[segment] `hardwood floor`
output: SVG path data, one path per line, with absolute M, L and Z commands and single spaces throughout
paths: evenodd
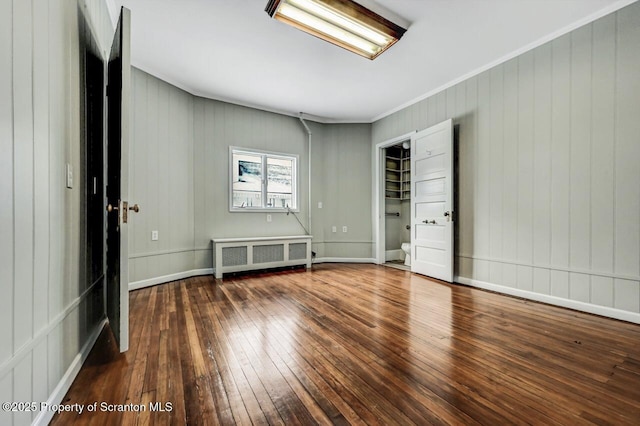
M 216 281 L 208 275 L 131 292 L 130 351 L 118 355 L 107 327 L 64 400 L 65 404 L 98 402 L 97 412 L 65 413 L 56 416 L 51 424 L 319 424 L 566 424 L 640 424 L 640 326 L 461 286 L 445 284 L 400 270 L 373 265 L 321 264 L 308 271 L 303 270 L 231 277 Z M 144 404 L 145 412 L 103 412 L 99 404 Z M 150 403 L 171 403 L 171 411 L 150 411 Z

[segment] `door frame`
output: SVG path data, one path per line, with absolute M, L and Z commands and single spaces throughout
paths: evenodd
M 385 195 L 384 191 L 385 185 L 385 171 L 383 150 L 404 141 L 410 140 L 417 130 L 404 134 L 384 141 L 376 144 L 373 156 L 373 168 L 374 172 L 373 187 L 373 219 L 372 217 L 374 240 L 374 258 L 377 264 L 384 264 L 386 261 L 386 245 L 385 236 L 386 230 L 385 215 Z

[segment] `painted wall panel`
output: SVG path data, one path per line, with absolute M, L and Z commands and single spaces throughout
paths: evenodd
M 537 268 L 533 268 L 533 291 L 541 294 L 550 295 L 551 281 L 551 271 L 547 269 Z
M 49 114 L 49 8 L 48 4 L 44 3 L 33 9 L 34 28 L 33 51 L 33 90 L 34 166 L 34 248 L 33 330 L 35 334 L 48 324 L 49 267 L 49 249 L 50 245 L 49 232 L 49 212 L 51 201 L 48 182 L 50 173 Z
M 517 267 L 515 264 L 505 263 L 502 264 L 503 272 L 503 285 L 508 287 L 517 288 L 518 283 L 517 278 Z
M 152 139 L 147 143 L 136 143 L 141 140 L 147 127 L 139 124 L 148 116 L 146 90 L 147 92 L 147 82 L 143 74 L 132 73 L 131 102 L 132 125 L 130 129 L 131 138 L 129 158 L 130 171 L 129 175 L 132 182 L 146 182 L 144 175 L 148 168 L 143 166 L 147 161 L 147 150 L 155 150 L 153 144 L 157 142 L 157 137 Z M 145 186 L 132 185 L 129 192 L 129 197 L 141 206 L 141 214 L 134 218 L 135 222 L 129 229 L 129 253 L 147 252 L 151 244 L 145 234 L 149 227 L 155 225 L 154 215 L 157 211 L 151 203 L 151 191 Z M 158 196 L 154 192 L 153 196 Z M 130 269 L 130 277 L 132 272 Z
M 569 278 L 569 299 L 576 300 L 581 302 L 590 303 L 590 276 L 586 274 L 570 273 Z
M 78 297 L 88 285 L 79 278 L 85 276 L 81 250 L 82 223 L 80 219 L 83 171 L 81 163 L 80 134 L 80 71 L 78 13 L 82 9 L 90 19 L 108 15 L 105 2 L 96 0 L 88 7 L 79 9 L 76 2 L 37 2 L 15 0 L 0 2 L 0 114 L 3 118 L 0 134 L 0 188 L 3 204 L 0 214 L 0 280 L 3 285 L 3 297 L 0 303 L 0 318 L 4 325 L 0 331 L 0 395 L 2 401 L 46 401 L 79 352 L 79 346 L 88 340 L 87 330 L 94 329 L 103 317 L 100 287 L 87 294 L 87 298 L 99 300 L 100 311 L 88 310 Z M 26 413 L 1 415 L 1 424 L 31 424 L 34 415 Z M 65 189 L 64 172 L 67 162 L 73 166 L 75 183 L 72 189 Z M 65 318 L 76 318 L 74 326 L 62 331 L 61 322 Z M 102 37 L 111 30 L 102 25 Z M 68 343 L 67 356 L 63 357 L 62 349 Z
M 570 190 L 569 192 L 570 172 L 570 98 L 570 34 L 552 41 L 552 104 L 551 108 L 552 116 L 551 195 L 551 208 L 553 212 L 551 224 L 551 266 L 569 267 Z
M 32 355 L 28 354 L 15 366 L 13 371 L 14 377 L 13 383 L 14 385 L 12 401 L 23 401 L 28 402 L 32 400 L 32 387 Z M 13 421 L 17 425 L 26 425 L 31 423 L 31 412 L 25 411 L 20 412 L 15 412 Z
M 0 211 L 0 262 L 0 283 L 13 283 L 14 265 L 14 214 L 12 201 L 14 164 L 13 159 L 13 120 L 6 120 L 6 123 L 0 126 L 0 152 L 4 153 L 0 158 L 0 193 L 5 201 L 5 205 Z M 13 72 L 12 59 L 13 32 L 12 13 L 12 2 L 0 2 L 0 117 L 11 117 L 13 108 L 12 91 Z M 0 298 L 0 321 L 7 326 L 0 328 L 0 341 L 7 343 L 0 346 L 0 363 L 10 358 L 13 353 L 13 286 L 6 286 L 4 297 Z M 6 394 L 1 387 L 0 392 Z M 11 392 L 11 384 L 8 391 Z
M 519 265 L 517 268 L 517 282 L 518 288 L 524 290 L 529 291 L 533 291 L 533 268 L 528 266 L 523 266 Z
M 602 306 L 613 307 L 614 305 L 613 297 L 614 291 L 613 292 L 614 279 L 609 277 L 595 276 L 591 276 L 591 285 L 590 292 L 591 290 L 590 299 L 591 303 Z
M 614 184 L 615 110 L 615 91 L 616 77 L 615 73 L 616 31 L 616 15 L 611 15 L 594 22 L 593 28 L 592 79 L 596 84 L 592 85 L 591 144 L 591 166 L 590 183 L 593 196 L 591 207 L 591 267 L 596 271 L 610 273 L 614 272 L 614 225 L 613 214 L 615 188 Z M 605 306 L 613 306 L 608 297 Z
M 13 401 L 13 371 L 9 371 L 8 373 L 3 376 L 0 376 L 0 397 L 2 401 Z M 0 410 L 0 423 L 4 425 L 13 425 L 13 412 L 2 410 Z
M 533 206 L 533 179 L 534 175 L 533 162 L 533 143 L 534 127 L 533 118 L 534 96 L 533 71 L 533 50 L 518 57 L 518 118 L 517 122 L 518 132 L 517 164 L 518 168 L 517 175 L 518 188 L 517 205 L 517 258 L 519 262 L 532 263 L 533 251 L 533 218 L 532 214 Z
M 179 250 L 194 250 L 193 165 L 193 96 L 141 71 L 133 69 L 132 98 L 133 110 L 130 176 L 130 202 L 140 204 L 141 212 L 131 218 L 132 229 L 130 243 L 130 282 L 194 269 L 193 264 L 184 266 L 182 262 L 174 262 L 170 253 Z M 152 242 L 151 233 L 158 230 L 158 240 Z
M 145 206 L 140 202 L 142 210 L 133 227 L 130 278 L 132 282 L 190 270 L 211 267 L 211 237 L 300 234 L 305 232 L 292 215 L 274 212 L 270 223 L 266 223 L 266 213 L 229 213 L 228 208 L 228 155 L 229 145 L 298 155 L 299 211 L 296 216 L 307 226 L 308 192 L 308 141 L 306 133 L 298 119 L 221 102 L 194 97 L 134 68 L 134 115 L 132 154 L 133 162 L 132 199 L 144 200 L 149 206 L 144 216 Z M 366 259 L 371 257 L 371 219 L 363 220 L 371 204 L 370 125 L 324 125 L 308 122 L 313 129 L 313 162 L 314 234 L 314 244 L 320 245 L 326 241 L 332 244 L 321 246 L 326 256 L 342 256 L 331 251 L 342 244 L 359 244 L 367 249 Z M 330 233 L 331 225 L 348 227 L 348 233 Z M 150 231 L 159 230 L 159 242 L 150 242 Z M 324 209 L 316 209 L 317 201 L 323 201 Z M 324 194 L 324 187 L 332 189 Z
M 63 58 L 68 57 L 65 48 L 65 17 L 64 10 L 60 7 L 55 7 L 50 1 L 49 32 L 49 121 L 50 168 L 49 173 L 49 191 L 51 200 L 64 200 L 65 194 L 64 169 L 66 161 L 67 127 L 65 115 L 67 101 L 65 93 L 65 66 Z M 56 202 L 51 204 L 49 216 L 50 229 L 49 288 L 49 321 L 55 320 L 56 315 L 64 309 L 63 302 L 63 289 L 65 265 L 65 212 L 64 203 Z
M 592 84 L 591 69 L 591 25 L 575 30 L 571 35 L 571 99 L 570 132 L 571 136 L 570 159 L 570 203 L 569 207 L 570 217 L 570 256 L 569 263 L 572 268 L 590 269 L 591 225 L 591 189 L 590 185 L 591 159 L 591 135 L 592 127 L 586 124 L 591 123 L 591 88 Z
M 489 72 L 484 72 L 478 76 L 478 129 L 476 149 L 476 174 L 477 186 L 475 202 L 476 218 L 476 225 L 474 229 L 474 254 L 483 257 L 489 256 L 490 236 L 490 188 L 489 182 L 491 167 L 491 136 L 490 132 L 491 126 L 491 81 Z M 431 123 L 432 126 L 437 123 Z
M 458 209 L 458 217 L 463 216 L 463 228 L 459 230 L 460 253 L 470 255 L 474 252 L 475 242 L 475 227 L 477 182 L 476 178 L 477 170 L 476 160 L 477 116 L 477 78 L 475 76 L 463 83 L 466 100 L 466 112 L 460 128 L 459 149 L 458 153 L 460 162 L 463 167 L 460 171 L 460 183 L 458 187 L 463 195 L 460 199 L 460 205 Z
M 640 282 L 621 279 L 614 279 L 614 307 L 627 311 L 634 312 L 640 312 Z
M 551 270 L 551 295 L 563 298 L 569 298 L 569 273 L 564 271 Z
M 51 394 L 63 376 L 64 372 L 63 359 L 63 340 L 62 325 L 60 322 L 48 335 L 48 342 L 47 346 L 48 354 L 48 362 L 47 366 L 48 380 L 48 394 Z
M 33 363 L 32 386 L 33 391 L 32 400 L 35 401 L 46 401 L 49 396 L 48 392 L 47 361 L 47 339 L 42 339 L 40 343 L 34 347 L 32 354 L 33 358 Z
M 13 139 L 14 164 L 20 165 L 14 169 L 13 207 L 15 212 L 20 212 L 14 216 L 14 349 L 19 348 L 31 339 L 33 331 L 33 314 L 32 310 L 33 284 L 33 141 L 32 43 L 33 33 L 31 2 L 14 1 L 13 8 Z
M 503 97 L 504 83 L 504 70 L 501 66 L 491 70 L 490 75 L 491 80 L 490 131 L 490 154 L 489 158 L 490 178 L 488 185 L 490 194 L 489 215 L 490 219 L 489 226 L 490 239 L 489 256 L 498 258 L 502 257 L 502 246 L 503 198 L 502 187 L 504 179 L 503 172 L 504 134 L 504 101 Z
M 640 122 L 637 118 L 640 104 L 640 3 L 635 3 L 495 67 L 418 103 L 418 109 L 426 112 L 428 125 L 445 116 L 460 125 L 456 246 L 457 270 L 461 277 L 508 287 L 634 313 L 639 306 L 640 246 Z M 399 135 L 392 133 L 402 110 L 372 124 L 373 145 Z M 417 126 L 416 118 L 409 125 Z
M 533 251 L 532 256 L 534 264 L 550 264 L 551 248 L 551 220 L 553 212 L 551 208 L 551 103 L 552 96 L 551 89 L 551 60 L 552 52 L 550 44 L 546 44 L 535 50 L 534 55 L 534 98 L 533 103 L 534 107 L 533 128 L 533 203 L 532 207 Z M 548 294 L 548 271 L 546 271 L 547 276 L 546 294 Z
M 640 5 L 636 3 L 617 13 L 616 83 L 615 174 L 615 202 L 614 206 L 615 236 L 615 273 L 636 277 L 640 276 L 640 184 L 640 169 L 638 165 L 640 161 L 640 121 L 637 116 L 640 109 L 640 49 Z
M 518 135 L 517 121 L 518 115 L 518 64 L 516 59 L 504 63 L 504 129 L 503 175 L 504 179 L 503 188 L 503 198 L 502 247 L 503 259 L 513 261 L 517 258 L 518 216 Z

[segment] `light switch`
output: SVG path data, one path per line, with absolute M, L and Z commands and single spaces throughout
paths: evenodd
M 268 222 L 272 222 L 272 216 L 271 214 L 267 214 L 266 217 L 266 221 Z
M 159 234 L 158 230 L 153 230 L 151 233 L 151 237 L 152 241 L 157 241 L 159 238 Z
M 70 189 L 73 187 L 73 172 L 72 167 L 70 163 L 67 163 L 66 166 L 66 187 Z
M 336 226 L 332 226 L 332 233 L 336 233 L 337 232 L 337 228 Z
M 323 204 L 322 202 L 318 202 L 318 209 L 322 209 L 323 208 Z

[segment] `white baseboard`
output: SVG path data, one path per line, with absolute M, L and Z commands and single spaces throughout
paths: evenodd
M 182 279 L 186 279 L 192 277 L 204 275 L 211 275 L 215 274 L 215 268 L 205 268 L 201 269 L 196 269 L 168 275 L 132 282 L 129 283 L 129 290 L 131 291 L 143 288 L 166 283 Z M 313 259 L 313 263 L 376 263 L 376 259 L 372 258 L 349 258 L 327 257 Z
M 324 257 L 320 258 L 316 258 L 312 263 L 376 263 L 376 259 L 372 258 L 350 258 L 328 257 Z
M 74 381 L 107 322 L 107 318 L 104 318 L 94 329 L 81 349 L 74 359 L 69 367 L 47 400 L 47 405 L 51 406 L 60 404 Z M 48 425 L 56 412 L 47 410 L 45 411 L 40 411 L 32 423 L 34 425 Z
M 567 308 L 633 323 L 640 324 L 640 313 L 635 313 L 609 307 L 600 306 L 587 303 L 534 292 L 525 290 L 508 287 L 491 283 L 458 276 L 454 278 L 456 282 L 467 285 L 527 299 Z
M 156 285 L 187 278 L 204 275 L 211 275 L 215 272 L 213 268 L 205 268 L 203 269 L 199 269 L 191 270 L 173 274 L 132 282 L 129 283 L 129 289 L 130 291 L 147 287 Z

